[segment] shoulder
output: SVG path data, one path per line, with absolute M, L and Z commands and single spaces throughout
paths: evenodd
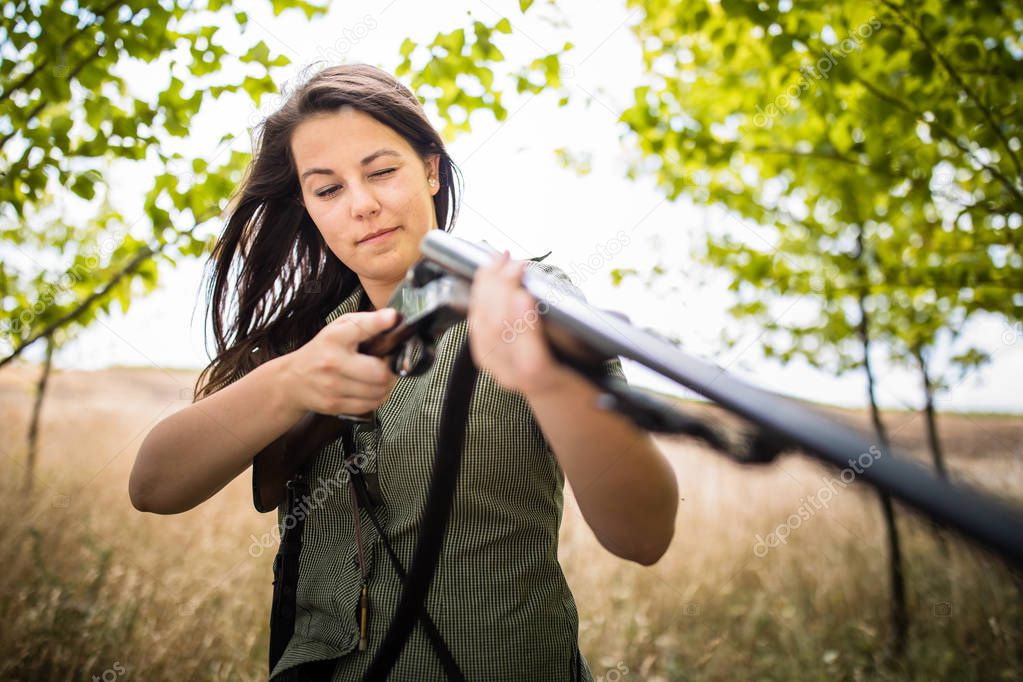
M 526 272 L 535 271 L 552 277 L 555 283 L 563 292 L 585 302 L 586 298 L 581 290 L 566 271 L 557 265 L 538 259 L 525 259 Z

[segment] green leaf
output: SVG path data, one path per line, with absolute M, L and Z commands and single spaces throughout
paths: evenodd
M 263 41 L 259 41 L 256 45 L 249 49 L 247 53 L 240 58 L 242 62 L 249 63 L 257 63 L 265 65 L 269 62 L 269 48 Z
M 617 268 L 611 270 L 610 274 L 612 279 L 613 286 L 620 286 L 622 282 L 628 277 L 635 276 L 639 273 L 635 268 Z
M 925 49 L 921 49 L 916 51 L 911 55 L 910 64 L 917 75 L 931 77 L 934 67 L 934 60 L 929 51 Z
M 977 43 L 970 41 L 964 41 L 957 46 L 957 54 L 963 61 L 970 62 L 974 62 L 978 61 L 981 55 L 981 50 Z
M 792 50 L 792 41 L 790 37 L 783 34 L 771 37 L 769 44 L 772 56 L 776 62 L 780 62 Z
M 85 174 L 76 176 L 70 188 L 76 195 L 85 199 L 90 200 L 95 197 L 95 182 L 93 178 Z

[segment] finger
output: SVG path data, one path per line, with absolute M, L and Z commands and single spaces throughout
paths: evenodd
M 485 267 L 486 270 L 493 272 L 499 271 L 510 259 L 510 254 L 508 250 L 504 250 L 501 254 L 495 254 L 489 263 Z
M 504 274 L 516 271 L 517 269 L 521 267 L 524 261 L 511 258 L 506 250 L 504 257 L 501 262 L 497 264 L 497 271 Z
M 352 380 L 379 387 L 386 387 L 391 381 L 394 376 L 392 372 L 385 361 L 377 357 L 370 355 L 355 353 L 348 357 L 343 368 L 343 375 Z
M 390 392 L 390 386 L 383 384 L 372 384 L 366 383 L 350 378 L 344 378 L 342 387 L 338 394 L 346 398 L 368 400 L 380 400 L 387 397 Z
M 488 265 L 478 269 L 473 284 L 480 284 L 480 287 L 489 291 L 495 288 L 506 286 L 509 282 L 516 283 L 520 281 L 524 267 L 524 262 L 510 259 L 507 251 L 501 256 L 496 258 Z
M 513 281 L 517 284 L 521 282 L 522 276 L 525 266 L 525 261 L 511 261 L 503 265 L 500 273 L 503 277 Z
M 380 400 L 364 400 L 355 399 L 344 401 L 339 409 L 333 411 L 339 415 L 363 415 L 374 411 L 380 404 Z
M 492 277 L 499 269 L 503 260 L 503 256 L 495 255 L 493 259 L 488 263 L 478 266 L 474 273 L 473 280 L 474 284 L 482 280 L 486 280 Z
M 514 313 L 521 316 L 538 314 L 538 305 L 536 300 L 528 292 L 523 289 L 515 290 L 511 295 L 510 306 Z
M 349 335 L 345 337 L 347 342 L 357 343 L 370 338 L 393 327 L 398 321 L 398 312 L 392 308 L 385 308 L 377 311 L 349 313 L 342 316 L 330 324 L 345 329 Z

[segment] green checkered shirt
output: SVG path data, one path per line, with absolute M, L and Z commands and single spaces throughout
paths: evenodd
M 425 606 L 469 682 L 592 680 L 592 674 L 577 648 L 578 624 L 576 605 L 558 561 L 558 539 L 563 506 L 563 474 L 524 397 L 500 387 L 489 373 L 481 370 L 472 402 L 459 481 L 437 570 Z M 334 681 L 359 681 L 383 639 L 400 595 L 401 585 L 365 509 L 360 510 L 368 576 L 369 607 L 368 650 L 358 652 L 358 601 L 361 584 L 343 444 L 340 439 L 324 447 L 309 471 L 310 498 L 300 562 L 295 633 L 270 677 L 275 680 L 296 679 L 295 666 L 311 661 L 337 658 Z M 467 323 L 463 321 L 447 331 L 438 344 L 435 363 L 421 376 L 399 378 L 389 398 L 376 411 L 376 425 L 356 427 L 357 448 L 366 455 L 363 470 L 377 475 L 384 503 L 374 510 L 404 567 L 408 568 L 418 535 L 448 378 L 457 352 L 467 340 Z M 394 680 L 445 680 L 445 675 L 421 625 L 417 624 L 390 677 Z M 325 319 L 328 323 L 358 308 L 362 290 L 359 286 Z M 529 261 L 529 265 L 560 277 L 572 295 L 583 296 L 562 271 L 550 265 Z M 618 358 L 605 363 L 605 372 L 624 378 Z M 277 514 L 283 531 L 286 511 L 283 504 Z

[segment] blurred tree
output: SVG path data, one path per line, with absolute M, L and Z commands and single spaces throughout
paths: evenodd
M 434 112 L 444 123 L 443 134 L 448 141 L 471 129 L 471 115 L 477 111 L 490 111 L 499 122 L 508 116 L 502 100 L 508 89 L 513 88 L 518 95 L 525 92 L 535 94 L 555 89 L 559 92 L 559 104 L 564 105 L 568 101 L 569 91 L 561 82 L 561 59 L 574 45 L 566 41 L 558 51 L 539 55 L 524 66 L 515 67 L 508 65 L 496 41 L 500 34 L 512 34 L 513 26 L 508 18 L 501 18 L 491 25 L 470 18 L 466 25 L 447 33 L 439 33 L 429 43 L 421 44 L 407 38 L 400 47 L 401 61 L 395 71 L 396 76 L 408 78 L 410 88 L 426 103 L 434 108 Z M 533 2 L 520 0 L 522 11 L 526 11 Z M 495 81 L 495 70 L 507 72 L 506 76 Z
M 91 1 L 68 3 L 16 1 L 2 3 L 0 19 L 0 253 L 0 368 L 37 340 L 47 340 L 47 363 L 59 346 L 58 329 L 71 333 L 92 323 L 115 302 L 126 311 L 133 298 L 156 288 L 161 264 L 203 253 L 208 247 L 195 231 L 220 213 L 249 157 L 235 150 L 219 158 L 189 158 L 171 149 L 189 134 L 189 121 L 204 104 L 227 93 L 247 94 L 257 105 L 260 95 L 278 90 L 269 75 L 269 68 L 289 63 L 283 56 L 273 57 L 263 41 L 248 45 L 248 51 L 232 59 L 217 37 L 221 30 L 244 32 L 249 17 L 221 0 L 198 2 Z M 144 216 L 129 220 L 108 200 L 109 180 L 114 164 L 134 164 L 133 175 L 154 177 L 144 199 Z M 167 64 L 167 80 L 153 97 L 141 93 L 146 89 L 126 76 L 132 66 L 158 60 Z M 294 7 L 310 17 L 325 11 L 325 7 L 301 0 L 271 0 L 275 15 Z M 38 394 L 31 423 L 36 424 L 43 396 Z M 225 149 L 233 133 L 220 140 Z
M 759 226 L 745 233 L 719 232 L 707 235 L 707 261 L 732 273 L 739 301 L 733 311 L 775 334 L 764 350 L 785 362 L 799 355 L 815 364 L 846 369 L 833 351 L 855 337 L 860 287 L 867 287 L 863 305 L 877 323 L 869 331 L 900 357 L 912 358 L 923 374 L 943 335 L 951 357 L 944 363 L 961 370 L 984 362 L 983 352 L 953 345 L 974 312 L 987 311 L 1018 319 L 1023 311 L 1023 257 L 1020 253 L 1023 187 L 1019 101 L 1023 79 L 1023 12 L 1017 3 L 965 2 L 952 9 L 941 3 L 801 3 L 732 1 L 716 3 L 637 2 L 644 15 L 635 28 L 652 82 L 635 90 L 635 103 L 623 116 L 644 156 L 631 173 L 654 172 L 671 199 L 685 195 L 699 202 L 719 204 Z M 797 326 L 777 322 L 778 313 L 795 298 L 814 310 Z M 928 374 L 925 403 L 933 408 L 934 383 Z M 862 272 L 850 263 L 862 254 L 867 266 Z
M 1023 73 L 1023 18 L 1018 2 L 827 3 L 755 2 L 744 0 L 678 3 L 651 0 L 629 3 L 643 10 L 635 29 L 651 81 L 635 89 L 635 104 L 623 115 L 643 156 L 630 173 L 654 172 L 669 197 L 718 204 L 759 226 L 745 234 L 719 230 L 706 236 L 706 261 L 731 273 L 738 300 L 732 312 L 766 330 L 765 352 L 785 362 L 797 357 L 840 372 L 861 365 L 869 371 L 871 340 L 880 340 L 898 356 L 915 358 L 924 377 L 926 410 L 936 466 L 943 472 L 933 409 L 933 385 L 926 363 L 942 335 L 957 336 L 974 312 L 987 311 L 1018 318 L 1023 310 L 1023 258 L 1019 250 L 1023 197 L 1019 103 Z M 971 348 L 948 359 L 949 365 L 972 366 L 984 360 L 980 351 Z M 905 620 L 893 612 L 893 648 L 897 654 L 905 640 Z M 878 417 L 872 372 L 868 390 L 880 438 L 886 438 Z M 893 560 L 898 557 L 896 528 L 886 508 Z M 893 563 L 893 591 L 902 593 L 901 570 Z M 795 305 L 799 321 L 781 320 L 780 313 Z M 862 352 L 851 352 L 857 339 Z

